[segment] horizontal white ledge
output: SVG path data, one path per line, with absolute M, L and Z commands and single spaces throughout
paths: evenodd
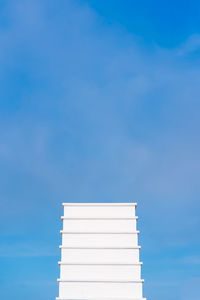
M 59 282 L 66 282 L 73 283 L 71 282 L 84 283 L 143 283 L 144 281 L 144 279 L 138 280 L 68 280 L 60 279 L 60 278 L 56 280 Z
M 61 249 L 88 249 L 103 250 L 129 250 L 139 249 L 140 251 L 141 247 L 142 246 L 128 247 L 69 247 L 61 245 L 58 247 Z
M 62 203 L 63 206 L 137 206 L 137 203 Z
M 140 232 L 141 231 L 125 232 L 89 232 L 83 231 L 85 232 L 68 231 L 60 230 L 60 234 L 89 234 L 87 235 L 92 234 L 107 234 L 105 235 L 110 234 L 139 234 Z
M 95 218 L 89 217 L 79 217 L 71 218 L 63 216 L 61 216 L 61 219 L 64 220 L 138 220 L 138 216 L 132 217 L 130 218 L 126 217 L 128 218 L 112 217 L 93 217 Z
M 59 260 L 58 264 L 61 265 L 77 265 L 94 266 L 92 265 L 97 266 L 131 266 L 142 265 L 143 263 L 144 262 L 132 263 L 83 263 L 73 262 L 75 263 L 71 262 L 70 263 L 68 262 L 60 262 Z
M 56 300 L 147 300 L 147 298 L 124 298 L 126 297 L 120 298 L 117 297 L 113 298 L 114 297 L 110 298 L 102 298 L 104 297 L 98 298 L 93 298 L 95 297 L 89 298 L 87 297 L 86 299 L 85 297 L 83 298 L 84 297 L 78 298 L 80 297 L 76 298 L 78 297 L 74 298 L 70 297 L 71 298 L 56 297 Z

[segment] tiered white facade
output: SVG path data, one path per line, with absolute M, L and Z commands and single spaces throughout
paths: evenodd
M 136 203 L 64 203 L 63 230 L 61 230 L 62 237 L 61 254 L 60 270 L 59 287 L 59 296 L 56 300 L 140 300 L 144 300 L 142 289 L 143 281 L 141 278 L 141 267 L 142 263 L 139 260 L 139 253 L 137 223 L 137 218 L 135 214 Z

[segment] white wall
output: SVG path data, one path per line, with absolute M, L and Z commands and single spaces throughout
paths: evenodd
M 92 249 L 84 248 L 73 249 L 69 248 L 61 248 L 61 261 L 66 262 L 90 263 L 95 263 L 99 262 L 100 263 L 134 263 L 139 262 L 139 250 L 138 248 L 134 249 L 121 249 L 117 248 L 103 249 L 96 248 Z
M 59 294 L 61 298 L 74 299 L 101 299 L 105 298 L 107 299 L 111 298 L 113 299 L 117 299 L 121 298 L 125 300 L 126 298 L 131 299 L 137 299 L 142 298 L 142 283 L 131 283 L 123 282 L 119 283 L 101 282 L 60 282 Z
M 64 204 L 63 228 L 61 231 L 62 237 L 61 254 L 59 288 L 59 300 L 123 300 L 143 300 L 142 295 L 141 264 L 139 260 L 139 254 L 140 248 L 138 244 L 137 218 L 135 215 L 136 204 L 125 203 L 95 204 L 82 204 L 75 203 L 71 204 Z
M 132 205 L 128 204 L 108 204 L 110 205 L 104 204 L 101 205 L 97 204 L 64 204 L 64 215 L 65 217 L 74 218 L 85 218 L 89 217 L 94 218 L 101 218 L 99 217 L 106 218 L 127 218 L 135 216 L 135 206 L 133 203 Z
M 60 276 L 62 279 L 74 281 L 72 280 L 100 280 L 98 281 L 107 280 L 111 280 L 109 281 L 116 280 L 120 281 L 127 280 L 139 280 L 141 277 L 141 265 L 136 264 L 134 265 L 115 265 L 110 265 L 112 264 L 106 265 L 79 265 L 81 264 L 73 265 L 69 264 L 71 265 L 62 264 L 60 267 Z
M 130 219 L 78 219 L 69 219 L 65 218 L 64 220 L 63 218 L 63 229 L 64 231 L 73 232 L 132 232 L 136 231 L 136 218 Z
M 128 233 L 123 234 L 119 234 L 117 233 L 113 234 L 97 233 L 99 234 L 77 233 L 78 234 L 72 233 L 74 234 L 68 233 L 63 233 L 62 236 L 62 245 L 72 247 L 125 247 L 133 247 L 138 245 L 138 235 L 137 233 L 127 234 Z

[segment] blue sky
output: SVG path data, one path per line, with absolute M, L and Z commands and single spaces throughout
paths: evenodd
M 199 140 L 200 120 L 200 3 L 196 1 L 162 1 L 80 0 L 66 1 L 13 0 L 0 2 L 0 198 L 0 265 L 0 299 L 50 300 L 59 294 L 56 280 L 59 275 L 58 261 L 60 256 L 59 250 L 62 208 L 61 203 L 65 201 L 88 202 L 121 202 L 138 201 L 138 207 L 141 251 L 141 258 L 143 262 L 144 294 L 150 300 L 198 300 L 200 291 L 200 240 L 199 236 L 200 220 L 199 184 L 200 170 Z

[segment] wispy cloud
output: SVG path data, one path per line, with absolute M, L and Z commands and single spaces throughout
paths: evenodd
M 182 293 L 181 300 L 185 300 L 189 298 L 194 300 L 198 300 L 200 289 L 200 279 L 198 276 L 197 278 L 193 278 L 189 280 L 184 282 L 182 290 Z
M 190 54 L 196 51 L 199 51 L 200 49 L 200 34 L 193 34 L 187 39 L 189 40 L 186 40 L 184 44 L 182 44 L 178 50 L 178 55 L 185 55 Z
M 181 259 L 181 262 L 185 264 L 189 264 L 198 265 L 200 264 L 200 256 L 198 255 L 189 255 L 191 256 L 186 256 Z
M 0 258 L 25 258 L 53 257 L 58 256 L 59 251 L 55 251 L 57 250 L 56 248 L 50 249 L 49 248 L 51 247 L 43 246 L 39 245 L 38 243 L 32 244 L 31 244 L 27 242 L 26 243 L 8 244 L 1 244 L 0 253 Z

